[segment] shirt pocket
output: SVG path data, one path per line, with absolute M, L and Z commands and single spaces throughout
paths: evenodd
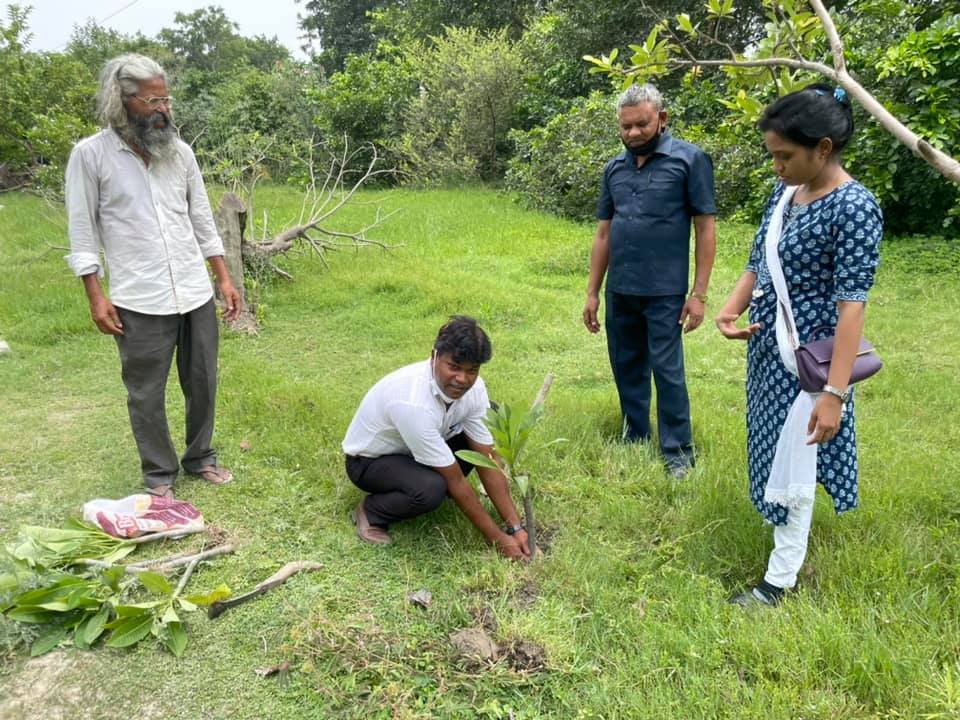
M 644 186 L 641 196 L 644 212 L 650 215 L 658 217 L 668 217 L 673 215 L 682 202 L 682 186 L 678 183 L 661 180 L 654 178 Z
M 173 159 L 159 172 L 151 179 L 155 196 L 159 195 L 163 207 L 170 212 L 179 215 L 186 215 L 189 209 L 188 198 L 188 189 L 185 171 L 177 160 Z
M 613 199 L 615 208 L 618 213 L 630 214 L 631 206 L 636 203 L 636 190 L 631 178 L 624 176 L 610 180 L 610 194 Z

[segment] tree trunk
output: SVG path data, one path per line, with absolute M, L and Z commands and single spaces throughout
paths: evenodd
M 256 320 L 246 299 L 242 249 L 246 218 L 246 208 L 242 200 L 234 193 L 227 193 L 223 197 L 215 217 L 216 224 L 224 246 L 226 266 L 234 285 L 240 294 L 244 306 L 238 318 L 227 324 L 234 331 L 255 334 L 258 329 Z

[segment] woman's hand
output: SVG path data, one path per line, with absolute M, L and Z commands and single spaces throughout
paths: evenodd
M 753 323 L 743 328 L 739 328 L 735 325 L 740 315 L 722 311 L 715 318 L 715 324 L 723 336 L 729 339 L 738 340 L 747 340 L 763 327 L 760 323 Z
M 821 393 L 816 402 L 807 427 L 808 438 L 806 444 L 809 445 L 825 443 L 835 438 L 839 431 L 842 415 L 843 405 L 840 399 L 831 393 Z

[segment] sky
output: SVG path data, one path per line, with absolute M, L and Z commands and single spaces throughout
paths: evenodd
M 244 36 L 264 35 L 268 37 L 274 36 L 297 57 L 304 58 L 300 48 L 299 31 L 297 19 L 298 6 L 295 0 L 19 0 L 21 5 L 31 5 L 33 9 L 29 16 L 28 25 L 33 37 L 29 47 L 35 51 L 59 51 L 65 48 L 75 25 L 83 25 L 90 17 L 101 25 L 131 35 L 139 31 L 149 37 L 155 36 L 160 29 L 174 26 L 174 17 L 177 12 L 189 12 L 212 5 L 222 6 L 228 18 L 239 25 L 239 33 Z

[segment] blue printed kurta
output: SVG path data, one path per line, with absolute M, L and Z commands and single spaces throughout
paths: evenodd
M 848 181 L 827 195 L 808 204 L 789 207 L 778 249 L 793 308 L 800 342 L 806 342 L 815 328 L 837 326 L 837 301 L 865 301 L 874 280 L 883 221 L 881 211 L 873 195 L 856 181 Z M 785 187 L 782 183 L 771 195 L 746 268 L 757 275 L 749 311 L 750 323 L 762 323 L 762 328 L 749 340 L 747 356 L 747 442 L 751 501 L 766 520 L 780 526 L 786 523 L 788 509 L 782 506 L 762 501 L 779 437 L 789 409 L 800 389 L 798 378 L 787 371 L 780 357 L 775 334 L 776 295 L 765 260 L 765 240 L 768 223 Z M 854 402 L 851 394 L 837 437 L 818 447 L 817 478 L 829 494 L 838 514 L 855 508 L 858 503 L 858 486 Z

